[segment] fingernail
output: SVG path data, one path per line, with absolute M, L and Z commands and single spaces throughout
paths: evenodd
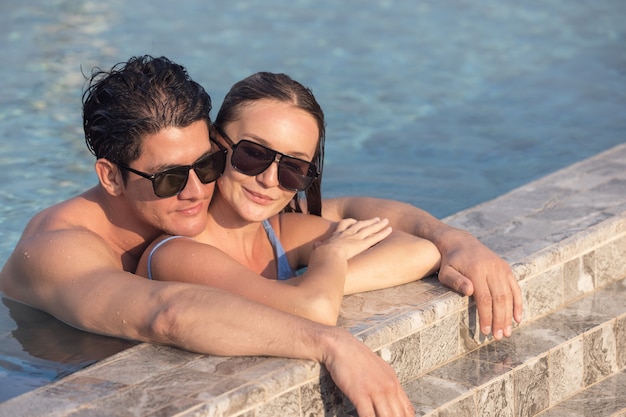
M 503 335 L 503 331 L 502 330 L 498 330 L 498 332 L 497 330 L 494 336 L 496 340 L 498 340 L 502 339 Z
M 483 334 L 488 335 L 491 333 L 491 327 L 489 326 L 485 326 L 483 329 Z
M 512 333 L 512 326 L 510 325 L 508 326 L 507 327 L 505 331 L 505 336 L 510 337 Z

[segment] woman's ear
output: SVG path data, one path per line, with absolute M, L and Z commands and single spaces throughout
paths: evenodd
M 123 191 L 125 184 L 120 170 L 117 165 L 104 158 L 99 158 L 95 164 L 95 170 L 101 185 L 105 191 L 114 196 L 119 196 Z

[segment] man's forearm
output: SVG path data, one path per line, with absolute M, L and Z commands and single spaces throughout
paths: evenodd
M 376 217 L 387 218 L 394 230 L 398 230 L 429 240 L 439 247 L 450 243 L 450 239 L 462 234 L 462 238 L 471 236 L 470 234 L 459 229 L 449 226 L 425 211 L 409 204 L 397 201 L 367 197 L 344 197 L 325 200 L 323 206 L 323 216 L 331 220 L 337 221 L 343 218 L 353 218 L 360 220 Z

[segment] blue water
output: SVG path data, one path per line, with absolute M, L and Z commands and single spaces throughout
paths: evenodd
M 3 265 L 29 218 L 38 210 L 69 197 L 94 184 L 93 161 L 82 140 L 80 99 L 84 80 L 81 71 L 88 73 L 94 65 L 107 68 L 136 54 L 165 55 L 186 66 L 193 77 L 206 86 L 218 107 L 227 89 L 236 81 L 258 70 L 284 71 L 312 88 L 327 114 L 327 154 L 324 187 L 325 196 L 362 194 L 403 200 L 443 217 L 496 196 L 626 140 L 626 3 L 622 0 L 552 0 L 517 2 L 496 0 L 396 1 L 267 0 L 263 1 L 162 1 L 3 0 L 0 6 L 0 51 L 4 60 L 0 72 L 0 261 Z M 6 302 L 0 305 L 0 401 L 52 381 L 129 345 L 116 340 L 89 335 L 73 330 L 46 315 Z

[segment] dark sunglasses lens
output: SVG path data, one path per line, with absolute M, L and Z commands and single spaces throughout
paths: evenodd
M 225 167 L 226 156 L 227 150 L 220 150 L 196 162 L 194 166 L 194 171 L 202 183 L 207 184 L 216 180 L 222 175 Z
M 179 193 L 185 186 L 187 182 L 189 173 L 189 169 L 185 167 L 178 167 L 158 174 L 154 179 L 154 191 L 157 196 L 161 198 L 165 198 L 173 196 Z
M 316 176 L 316 172 L 313 165 L 304 161 L 285 156 L 280 160 L 278 174 L 279 183 L 285 188 L 295 191 L 302 191 L 309 187 Z
M 267 149 L 260 145 L 245 140 L 239 142 L 236 146 L 232 155 L 231 162 L 234 168 L 247 175 L 251 176 L 258 175 L 269 167 L 274 160 L 276 153 L 271 150 Z

